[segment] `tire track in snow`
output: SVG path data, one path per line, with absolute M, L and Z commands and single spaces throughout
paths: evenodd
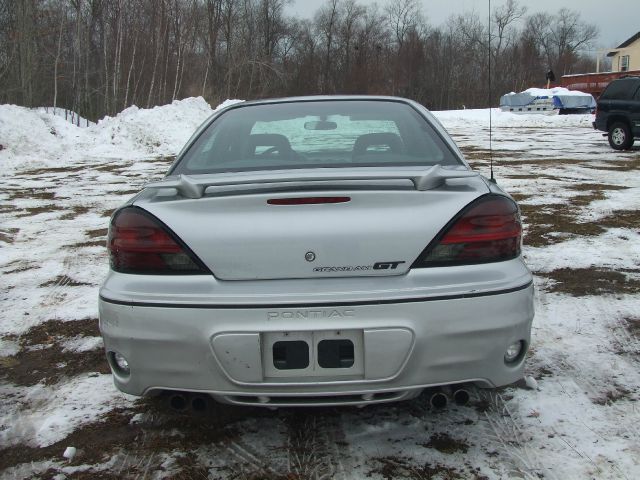
M 574 435 L 567 435 L 566 426 L 556 430 L 553 424 L 543 424 L 537 413 L 533 411 L 527 416 L 536 420 L 524 422 L 517 404 L 511 405 L 500 392 L 482 391 L 480 396 L 485 398 L 489 406 L 481 419 L 486 421 L 485 428 L 487 432 L 483 438 L 486 448 L 492 447 L 507 460 L 513 470 L 507 473 L 527 479 L 549 478 L 562 480 L 564 478 L 546 466 L 552 464 L 559 465 L 571 458 L 577 458 L 582 465 L 590 464 L 592 474 L 598 478 L 629 479 L 621 467 L 615 463 L 615 458 L 594 458 L 587 453 L 585 449 L 580 447 L 579 438 Z M 580 419 L 582 426 L 606 443 L 608 439 Z M 551 448 L 539 449 L 539 441 L 544 438 Z M 631 435 L 637 438 L 637 433 L 633 432 L 626 424 L 623 428 Z M 637 421 L 630 424 L 637 425 Z
M 485 450 L 489 453 L 493 450 L 501 454 L 504 462 L 510 467 L 509 475 L 526 479 L 557 478 L 553 473 L 546 468 L 545 463 L 540 457 L 535 446 L 530 446 L 530 437 L 519 417 L 518 412 L 508 406 L 501 393 L 488 390 L 478 389 L 478 395 L 481 401 L 489 406 L 479 418 L 478 425 L 482 430 L 481 438 L 478 439 L 478 444 L 483 445 Z
M 270 465 L 269 459 L 265 458 L 251 447 L 245 441 L 229 438 L 224 441 L 218 443 L 218 447 L 226 452 L 230 459 L 229 466 L 239 474 L 253 476 L 258 475 L 262 478 L 266 478 L 277 475 Z
M 62 268 L 53 285 L 40 288 L 46 288 L 47 290 L 39 305 L 46 312 L 49 307 L 59 307 L 69 303 L 74 300 L 67 295 L 66 287 L 74 280 L 69 276 L 72 270 L 79 262 L 78 256 L 74 253 L 70 254 L 66 254 L 62 262 Z M 44 320 L 45 315 L 40 315 L 43 317 L 39 320 Z
M 295 474 L 296 478 L 317 480 L 340 479 L 347 479 L 350 472 L 346 468 L 344 461 L 349 455 L 343 449 L 348 448 L 342 426 L 342 415 L 338 412 L 333 411 L 325 412 L 291 411 L 284 416 L 288 436 L 287 440 L 288 474 Z
M 632 323 L 636 323 L 640 324 L 640 319 L 620 319 L 611 322 L 611 328 L 612 338 L 614 346 L 618 347 L 616 352 L 633 362 L 640 362 L 640 339 L 634 331 Z

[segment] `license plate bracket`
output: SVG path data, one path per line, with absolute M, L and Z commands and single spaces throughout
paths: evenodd
M 261 334 L 263 368 L 265 377 L 343 376 L 364 375 L 364 363 L 363 330 L 332 330 L 326 331 L 267 332 Z

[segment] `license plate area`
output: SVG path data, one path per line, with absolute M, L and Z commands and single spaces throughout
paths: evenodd
M 364 375 L 363 358 L 363 330 L 333 330 L 331 331 L 291 332 L 268 332 L 262 334 L 262 352 L 264 373 L 265 377 L 340 376 Z

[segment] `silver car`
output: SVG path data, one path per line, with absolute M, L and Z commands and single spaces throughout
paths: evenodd
M 518 207 L 511 197 L 472 169 L 444 129 L 428 110 L 413 101 L 390 97 L 338 96 L 293 98 L 239 103 L 218 111 L 203 124 L 185 146 L 163 180 L 148 185 L 112 215 L 109 234 L 110 271 L 99 293 L 100 325 L 115 384 L 122 391 L 137 396 L 165 390 L 176 392 L 178 400 L 200 395 L 228 403 L 260 406 L 363 405 L 413 398 L 426 388 L 447 387 L 454 391 L 468 383 L 491 388 L 521 380 L 534 312 L 532 276 L 521 257 L 521 225 Z

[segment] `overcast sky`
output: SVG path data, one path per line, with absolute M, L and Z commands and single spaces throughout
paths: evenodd
M 600 34 L 595 46 L 597 48 L 613 48 L 640 31 L 640 0 L 520 0 L 520 5 L 525 5 L 529 13 L 541 11 L 546 11 L 553 13 L 564 7 L 580 12 L 582 20 L 599 26 Z M 488 6 L 488 0 L 420 0 L 429 24 L 436 26 L 443 24 L 450 15 L 473 10 L 486 17 Z M 312 17 L 316 10 L 328 0 L 294 0 L 288 8 L 289 14 L 307 18 Z M 492 7 L 501 5 L 505 0 L 491 0 Z M 374 4 L 373 0 L 361 0 L 357 3 L 364 5 Z M 379 0 L 378 5 L 384 5 L 390 0 Z

